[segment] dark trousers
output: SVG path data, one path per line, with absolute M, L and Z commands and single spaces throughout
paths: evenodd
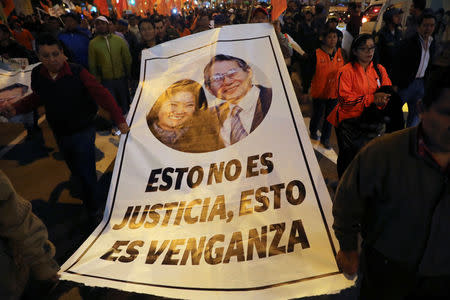
M 433 277 L 426 277 L 420 276 L 413 270 L 398 262 L 393 261 L 369 246 L 364 246 L 361 255 L 361 270 L 362 276 L 359 300 L 377 300 L 381 299 L 386 300 L 417 299 L 435 299 L 431 297 L 442 297 L 450 295 L 450 275 Z
M 332 126 L 326 119 L 331 112 L 337 104 L 337 99 L 322 99 L 314 98 L 313 101 L 313 113 L 311 119 L 309 128 L 311 137 L 316 137 L 320 122 L 323 116 L 324 119 L 321 131 L 321 142 L 328 142 L 331 134 L 331 130 Z
M 107 88 L 114 98 L 119 106 L 122 110 L 123 115 L 124 114 L 128 113 L 130 104 L 131 103 L 128 85 L 128 80 L 125 78 L 121 78 L 119 79 L 114 79 L 102 80 L 102 85 L 106 88 Z
M 96 132 L 94 127 L 89 127 L 89 128 L 71 135 L 63 136 L 55 136 L 58 145 L 67 165 L 73 176 L 79 179 L 81 183 L 81 192 L 83 203 L 86 207 L 90 215 L 95 215 L 102 207 L 95 198 L 97 182 L 95 158 L 95 136 Z
M 336 133 L 339 150 L 338 158 L 337 159 L 337 170 L 339 179 L 341 178 L 346 169 L 358 152 L 359 150 L 360 149 L 353 146 L 349 143 L 348 138 L 339 127 L 337 128 L 336 129 Z

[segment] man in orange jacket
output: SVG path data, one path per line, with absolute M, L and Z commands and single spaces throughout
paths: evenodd
M 315 51 L 313 56 L 314 64 L 314 76 L 311 85 L 311 95 L 313 99 L 313 112 L 309 128 L 310 130 L 310 137 L 315 140 L 318 140 L 317 132 L 320 121 L 324 115 L 327 116 L 336 105 L 337 101 L 337 86 L 336 81 L 338 69 L 344 65 L 344 61 L 340 48 L 336 48 L 338 37 L 338 29 L 330 29 L 322 34 L 322 46 Z M 323 122 L 320 139 L 325 148 L 330 149 L 329 139 L 331 134 L 331 125 L 325 118 Z

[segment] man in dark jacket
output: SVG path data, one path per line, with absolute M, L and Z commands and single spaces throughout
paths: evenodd
M 450 70 L 449 65 L 431 74 L 423 102 L 420 125 L 393 133 L 374 140 L 359 153 L 347 169 L 339 185 L 333 202 L 334 230 L 341 246 L 336 258 L 339 266 L 346 274 L 355 274 L 360 263 L 362 278 L 360 299 L 433 299 L 437 296 L 444 298 L 450 294 L 450 217 L 450 185 L 448 181 L 450 168 Z M 361 233 L 363 240 L 361 257 L 357 251 L 357 233 Z
M 69 13 L 64 16 L 65 26 L 65 30 L 58 35 L 58 39 L 62 41 L 67 48 L 72 52 L 74 62 L 82 65 L 86 68 L 88 68 L 88 48 L 91 36 L 90 32 L 86 29 L 81 28 L 79 24 L 80 22 L 79 17 L 73 13 Z
M 417 103 L 424 96 L 424 78 L 427 73 L 428 66 L 430 66 L 434 56 L 436 47 L 432 35 L 435 25 L 435 17 L 430 14 L 423 14 L 419 19 L 419 26 L 416 34 L 412 37 L 403 41 L 398 50 L 391 78 L 393 85 L 398 87 L 400 98 L 408 104 L 408 108 L 407 127 L 418 125 L 419 120 L 418 116 Z
M 59 41 L 51 35 L 44 35 L 35 40 L 39 58 L 42 63 L 34 68 L 31 75 L 31 85 L 33 93 L 11 105 L 5 106 L 1 111 L 9 117 L 26 112 L 41 104 L 45 106 L 47 120 L 53 132 L 58 145 L 73 176 L 78 177 L 82 184 L 82 199 L 93 222 L 99 221 L 103 204 L 98 202 L 95 197 L 97 180 L 96 176 L 95 155 L 95 130 L 94 121 L 97 111 L 97 103 L 109 112 L 123 134 L 128 132 L 129 128 L 123 117 L 122 112 L 115 102 L 111 95 L 89 72 L 80 65 L 68 64 L 62 51 L 62 47 Z
M 392 74 L 393 64 L 396 52 L 399 46 L 402 39 L 402 33 L 399 28 L 401 20 L 401 15 L 403 12 L 401 9 L 391 8 L 384 13 L 383 18 L 385 24 L 376 35 L 376 44 L 380 63 L 385 67 L 388 74 L 390 77 Z
M 410 14 L 408 17 L 406 21 L 406 29 L 404 33 L 404 38 L 409 38 L 414 36 L 417 30 L 418 26 L 418 20 L 425 10 L 426 6 L 426 0 L 413 0 L 410 9 Z

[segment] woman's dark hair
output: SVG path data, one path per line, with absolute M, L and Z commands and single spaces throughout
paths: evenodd
M 360 34 L 362 35 L 358 35 L 353 41 L 351 45 L 349 56 L 349 63 L 350 61 L 353 65 L 356 61 L 357 63 L 357 58 L 355 54 L 354 55 L 354 50 L 356 50 L 367 42 L 367 40 L 371 39 L 374 40 L 374 38 L 372 35 L 368 34 Z
M 194 96 L 195 106 L 195 110 L 194 115 L 201 110 L 206 110 L 208 106 L 205 93 L 200 83 L 190 79 L 183 79 L 171 84 L 157 100 L 147 116 L 147 122 L 149 127 L 152 128 L 152 124 L 158 120 L 158 114 L 162 105 L 172 97 L 180 92 L 191 92 Z
M 63 50 L 63 48 L 62 44 L 57 38 L 52 35 L 48 33 L 44 33 L 37 37 L 35 44 L 36 44 L 36 52 L 39 53 L 40 47 L 41 46 L 46 45 L 48 46 L 57 45 L 60 50 Z

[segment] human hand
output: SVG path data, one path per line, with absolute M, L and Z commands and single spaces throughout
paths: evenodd
M 60 277 L 60 275 L 56 273 L 57 274 L 55 274 L 47 280 L 50 282 L 53 282 L 54 283 L 59 281 Z
M 122 123 L 118 125 L 118 129 L 120 130 L 121 134 L 125 134 L 129 132 L 130 130 L 130 129 L 127 123 L 125 122 Z
M 281 25 L 279 20 L 274 20 L 272 23 L 273 26 L 277 34 L 281 34 Z
M 339 250 L 338 254 L 336 255 L 336 259 L 339 269 L 343 271 L 344 273 L 352 276 L 352 275 L 356 274 L 357 271 L 359 266 L 359 256 L 357 251 L 355 250 L 347 251 Z
M 392 95 L 386 93 L 380 92 L 374 94 L 374 103 L 378 106 L 384 106 L 389 101 L 389 97 Z

